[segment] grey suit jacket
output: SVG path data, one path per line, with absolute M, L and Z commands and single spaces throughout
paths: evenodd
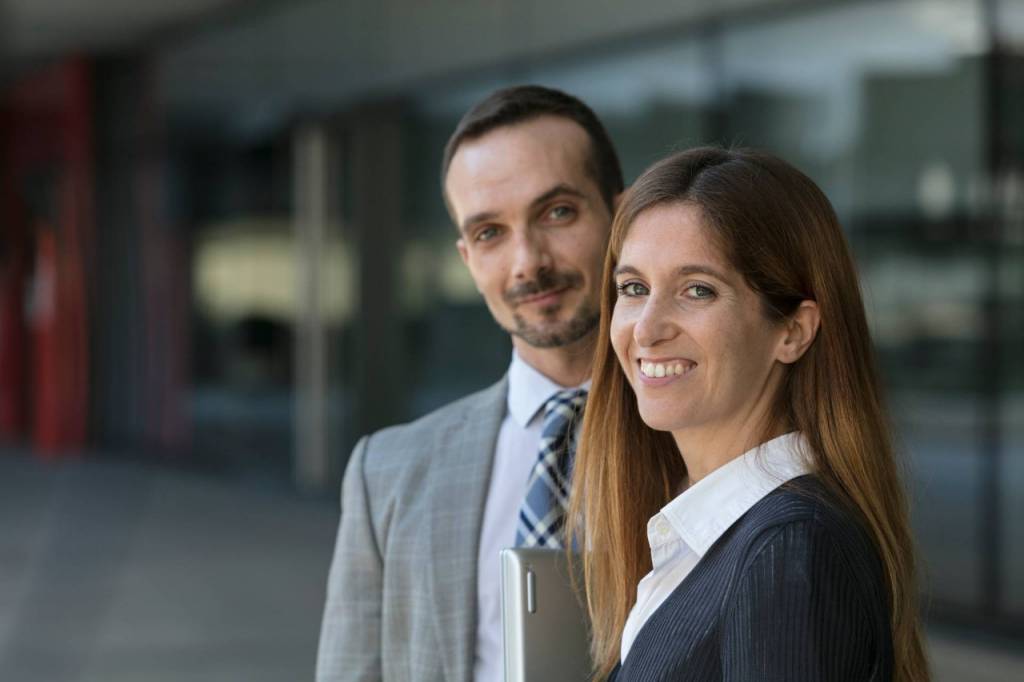
M 477 610 L 476 589 L 479 536 L 498 432 L 507 409 L 507 377 L 495 385 L 442 408 L 410 424 L 388 428 L 363 438 L 356 446 L 346 471 L 341 493 L 341 519 L 329 578 L 317 663 L 317 682 L 388 680 L 471 682 L 475 655 Z

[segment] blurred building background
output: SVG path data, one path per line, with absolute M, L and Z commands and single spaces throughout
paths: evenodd
M 854 246 L 906 468 L 923 568 L 923 591 L 941 679 L 1024 679 L 1024 567 L 1024 0 L 599 0 L 353 0 L 193 0 L 165 3 L 117 0 L 7 0 L 0 7 L 0 506 L 0 601 L 12 606 L 0 620 L 0 678 L 13 680 L 144 679 L 303 679 L 311 676 L 322 589 L 333 538 L 337 486 L 351 446 L 362 432 L 411 418 L 495 380 L 506 368 L 511 346 L 492 321 L 457 256 L 437 177 L 443 144 L 465 108 L 494 87 L 531 81 L 562 88 L 589 102 L 610 128 L 629 181 L 654 160 L 675 149 L 713 142 L 763 147 L 785 157 L 812 176 L 832 199 Z M 215 663 L 176 669 L 178 658 L 198 647 Z M 231 631 L 242 619 L 247 636 L 225 640 L 194 634 Z M 62 621 L 66 645 L 37 641 Z M 178 593 L 203 602 L 198 611 L 180 608 Z M 162 554 L 180 546 L 179 566 Z

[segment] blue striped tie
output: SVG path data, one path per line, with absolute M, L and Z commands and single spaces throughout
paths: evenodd
M 562 548 L 561 530 L 568 502 L 572 458 L 575 453 L 576 430 L 586 399 L 586 392 L 581 389 L 567 389 L 557 393 L 547 401 L 544 407 L 544 418 L 537 461 L 530 474 L 527 484 L 526 496 L 520 509 L 516 535 L 516 546 Z

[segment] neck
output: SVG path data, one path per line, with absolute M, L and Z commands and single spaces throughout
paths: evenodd
M 761 387 L 752 393 L 750 399 L 731 416 L 723 420 L 707 422 L 671 432 L 684 461 L 690 485 L 758 445 L 784 433 L 788 430 L 774 415 L 774 406 L 780 398 L 780 388 L 784 371 L 776 362 L 763 381 L 755 383 Z
M 727 424 L 708 425 L 671 432 L 685 463 L 688 481 L 692 485 L 720 467 L 741 456 L 753 448 L 786 432 L 782 425 L 773 425 L 766 411 L 759 410 L 750 412 L 745 419 Z
M 579 385 L 588 379 L 591 374 L 595 334 L 590 334 L 582 339 L 566 346 L 551 348 L 539 348 L 531 346 L 518 337 L 513 337 L 513 345 L 520 357 L 532 367 L 562 387 L 571 387 Z

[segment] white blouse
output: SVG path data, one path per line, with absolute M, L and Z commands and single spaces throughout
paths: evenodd
M 800 432 L 790 432 L 760 445 L 715 470 L 677 496 L 649 521 L 647 531 L 654 569 L 638 583 L 636 601 L 626 621 L 621 642 L 621 660 L 625 660 L 636 637 L 649 618 L 686 577 L 720 536 L 762 498 L 787 481 L 810 472 L 810 450 Z

